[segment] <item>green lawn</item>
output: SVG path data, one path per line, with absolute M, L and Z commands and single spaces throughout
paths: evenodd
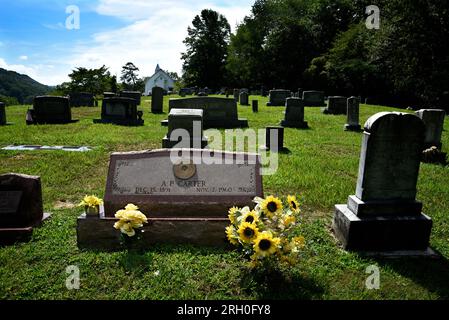
M 75 206 L 85 194 L 104 194 L 110 152 L 158 149 L 167 130 L 158 123 L 168 115 L 150 115 L 149 100 L 144 98 L 142 108 L 146 126 L 135 128 L 107 125 L 93 124 L 92 119 L 100 117 L 100 108 L 87 108 L 73 109 L 73 118 L 82 120 L 77 124 L 63 125 L 25 126 L 25 114 L 28 106 L 7 107 L 7 119 L 15 125 L 0 127 L 0 147 L 16 144 L 63 145 L 85 145 L 95 147 L 94 151 L 86 153 L 69 153 L 57 151 L 22 152 L 0 151 L 0 174 L 14 172 L 41 176 L 45 211 L 52 213 L 52 218 L 35 231 L 31 242 L 0 249 L 0 299 L 278 299 L 449 299 L 449 293 L 449 201 L 449 167 L 422 163 L 418 186 L 418 199 L 424 203 L 424 210 L 434 221 L 431 243 L 432 248 L 441 253 L 442 258 L 435 260 L 408 259 L 394 260 L 367 258 L 343 251 L 335 241 L 330 231 L 334 204 L 346 203 L 348 195 L 355 193 L 362 134 L 343 131 L 345 116 L 322 115 L 319 108 L 306 108 L 306 119 L 309 123 L 310 130 L 286 129 L 285 145 L 292 152 L 280 155 L 278 172 L 274 175 L 264 177 L 264 195 L 299 194 L 303 207 L 304 229 L 307 245 L 300 264 L 264 280 L 263 275 L 249 273 L 239 252 L 183 246 L 158 246 L 142 255 L 129 257 L 125 252 L 108 253 L 81 251 L 76 247 L 76 219 L 81 213 Z M 256 129 L 278 124 L 283 117 L 284 108 L 265 107 L 266 98 L 259 97 L 259 113 L 253 114 L 250 107 L 239 106 L 239 117 L 248 119 L 251 128 Z M 77 265 L 81 272 L 81 290 L 68 291 L 65 286 L 68 265 Z M 380 267 L 380 290 L 369 290 L 365 288 L 366 268 L 373 264 Z M 392 108 L 361 105 L 361 123 L 379 111 L 396 111 Z M 446 121 L 443 136 L 443 151 L 449 151 L 449 121 Z M 164 110 L 168 109 L 168 101 L 166 97 Z

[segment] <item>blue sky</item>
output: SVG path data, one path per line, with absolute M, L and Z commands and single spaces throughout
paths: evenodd
M 233 28 L 249 13 L 254 0 L 98 0 L 94 1 L 80 0 L 45 0 L 41 1 L 23 0 L 0 0 L 0 67 L 26 74 L 47 85 L 55 85 L 68 80 L 67 75 L 76 67 L 99 67 L 105 64 L 113 74 L 120 74 L 121 67 L 129 61 L 134 62 L 140 69 L 140 76 L 150 76 L 154 71 L 155 66 L 159 63 L 163 69 L 180 73 L 181 65 L 180 55 L 185 49 L 182 41 L 187 34 L 187 29 L 195 15 L 200 13 L 201 9 L 208 8 L 216 10 L 225 15 Z M 70 30 L 66 28 L 66 20 L 70 15 L 65 9 L 73 4 L 80 9 L 80 29 Z

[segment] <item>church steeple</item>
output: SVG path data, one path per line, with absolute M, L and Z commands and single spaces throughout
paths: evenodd
M 156 73 L 162 69 L 160 67 L 158 63 L 155 70 L 155 74 Z

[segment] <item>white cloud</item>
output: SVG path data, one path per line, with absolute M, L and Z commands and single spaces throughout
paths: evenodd
M 44 64 L 36 65 L 8 65 L 5 60 L 0 59 L 0 67 L 26 74 L 39 82 L 49 85 L 55 85 L 69 80 L 68 75 L 75 67 L 97 68 L 106 65 L 112 73 L 120 77 L 121 67 L 131 61 L 140 69 L 139 76 L 151 76 L 158 62 L 163 69 L 180 73 L 182 68 L 181 53 L 186 50 L 183 41 L 187 35 L 187 29 L 196 15 L 200 14 L 201 10 L 207 8 L 215 10 L 226 16 L 233 30 L 238 22 L 242 21 L 245 15 L 249 15 L 253 0 L 129 0 L 99 0 L 98 4 L 94 9 L 97 14 L 111 16 L 127 21 L 127 26 L 94 34 L 88 39 L 72 46 L 64 46 L 64 51 L 50 52 L 49 58 L 40 60 Z M 44 25 L 48 28 L 59 29 L 61 25 Z
M 19 60 L 25 61 L 28 60 L 28 56 L 24 55 L 21 55 L 19 58 Z
M 42 24 L 42 26 L 48 29 L 53 30 L 62 30 L 66 27 L 60 22 L 55 24 L 50 24 L 46 23 Z
M 183 41 L 187 35 L 187 28 L 195 16 L 200 13 L 202 9 L 209 8 L 217 11 L 225 15 L 233 29 L 249 13 L 254 0 L 231 0 L 221 1 L 221 5 L 210 2 L 201 2 L 190 0 L 181 1 L 177 0 L 151 1 L 137 0 L 101 0 L 96 10 L 99 14 L 117 17 L 129 21 L 129 25 L 123 28 L 95 34 L 93 38 L 93 43 L 88 47 L 79 47 L 76 54 L 70 58 L 72 64 L 77 66 L 96 67 L 106 64 L 113 74 L 120 75 L 121 66 L 130 61 L 136 64 L 140 69 L 140 76 L 151 76 L 157 63 L 164 69 L 180 73 L 182 68 L 181 53 L 185 51 Z

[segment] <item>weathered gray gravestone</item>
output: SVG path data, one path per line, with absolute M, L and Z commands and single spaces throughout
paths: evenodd
M 158 114 L 163 112 L 163 100 L 164 92 L 162 88 L 158 87 L 154 87 L 152 90 L 151 108 L 151 112 L 154 114 Z
M 303 91 L 302 93 L 302 97 L 304 104 L 304 106 L 313 107 L 320 107 L 325 106 L 324 92 L 320 91 Z
M 185 97 L 188 93 L 189 95 L 190 90 L 189 90 L 185 88 L 181 88 L 179 92 L 179 94 L 181 97 Z
M 348 131 L 360 131 L 361 127 L 359 123 L 359 110 L 360 102 L 359 98 L 357 98 L 353 96 L 347 99 L 347 122 L 344 128 Z
M 38 226 L 42 221 L 49 217 L 49 214 L 43 214 L 42 194 L 40 177 L 17 174 L 8 174 L 0 175 L 0 244 L 11 244 L 17 241 L 26 241 L 30 239 L 34 227 Z
M 6 115 L 5 104 L 2 102 L 0 102 L 0 125 L 5 125 L 7 124 Z
M 234 99 L 219 98 L 213 97 L 194 97 L 196 98 L 174 99 L 169 99 L 169 109 L 200 109 L 204 111 L 203 116 L 203 124 L 205 129 L 214 128 L 241 128 L 248 127 L 248 121 L 245 119 L 238 119 L 238 113 L 237 104 Z M 168 125 L 168 121 L 166 119 L 160 123 L 164 126 Z
M 239 103 L 239 99 L 240 91 L 239 89 L 234 89 L 233 96 L 234 94 L 234 100 L 237 102 L 235 103 Z
M 87 218 L 83 215 L 78 219 L 77 234 L 79 248 L 106 249 L 120 249 L 120 232 L 112 228 L 115 213 L 130 203 L 137 205 L 151 220 L 144 227 L 144 232 L 138 244 L 149 249 L 154 243 L 191 244 L 206 246 L 228 246 L 224 230 L 229 223 L 227 212 L 231 206 L 254 206 L 252 200 L 256 197 L 263 197 L 262 178 L 260 174 L 260 160 L 258 155 L 242 153 L 231 153 L 219 151 L 209 151 L 194 149 L 181 149 L 173 149 L 145 152 L 114 153 L 111 155 L 104 202 L 104 212 L 97 218 Z M 173 154 L 180 155 L 178 159 L 172 157 Z
M 82 106 L 89 107 L 94 107 L 95 101 L 94 95 L 92 93 L 88 93 L 82 92 L 81 93 L 77 92 L 75 93 L 71 93 L 69 96 L 70 102 L 70 106 L 73 107 L 84 107 Z
M 77 122 L 72 120 L 70 105 L 68 97 L 48 96 L 38 96 L 34 98 L 33 108 L 30 112 L 32 117 L 31 121 L 27 121 L 27 124 L 66 124 L 70 123 Z
M 441 150 L 442 145 L 441 140 L 444 124 L 445 115 L 445 111 L 441 109 L 422 109 L 416 112 L 417 116 L 422 119 L 426 126 L 424 148 L 426 149 L 434 146 Z
M 323 113 L 328 114 L 338 115 L 347 113 L 347 99 L 346 97 L 336 96 L 332 96 L 328 98 L 328 107 L 323 109 Z
M 248 92 L 246 91 L 244 91 L 240 93 L 240 104 L 243 106 L 249 106 L 249 99 Z
M 427 216 L 421 213 L 423 203 L 416 201 L 417 185 L 425 127 L 421 119 L 414 115 L 394 112 L 381 112 L 369 118 L 365 125 L 365 130 L 363 137 L 356 194 L 349 197 L 347 205 L 336 205 L 333 227 L 336 236 L 347 250 L 375 251 L 422 250 L 427 249 L 433 221 Z
M 142 118 L 143 113 L 137 110 L 136 100 L 129 98 L 116 97 L 114 98 L 105 98 L 103 101 L 102 108 L 101 119 L 94 119 L 93 122 L 98 123 L 112 124 L 128 126 L 139 126 L 144 125 L 144 121 Z
M 304 128 L 308 128 L 308 123 L 304 121 L 304 109 L 303 100 L 299 98 L 287 98 L 286 101 L 286 106 L 285 119 L 281 121 L 281 127 Z
M 203 135 L 203 110 L 197 109 L 171 109 L 168 120 L 168 134 L 163 139 L 162 144 L 163 148 L 194 148 L 201 149 L 206 147 L 208 143 L 207 139 Z M 177 129 L 183 129 L 185 132 L 176 132 Z
M 271 127 L 266 127 L 266 143 L 264 147 L 261 149 L 269 150 L 272 152 L 280 152 L 285 151 L 284 142 L 284 128 L 282 127 L 270 126 Z
M 259 112 L 258 111 L 258 100 L 252 100 L 252 111 L 255 113 Z
M 269 102 L 267 102 L 267 106 L 285 106 L 286 100 L 288 98 L 292 96 L 291 91 L 287 90 L 271 90 L 269 94 Z
M 135 99 L 138 106 L 141 104 L 141 96 L 142 96 L 141 92 L 137 91 L 124 91 L 120 92 L 120 97 Z

